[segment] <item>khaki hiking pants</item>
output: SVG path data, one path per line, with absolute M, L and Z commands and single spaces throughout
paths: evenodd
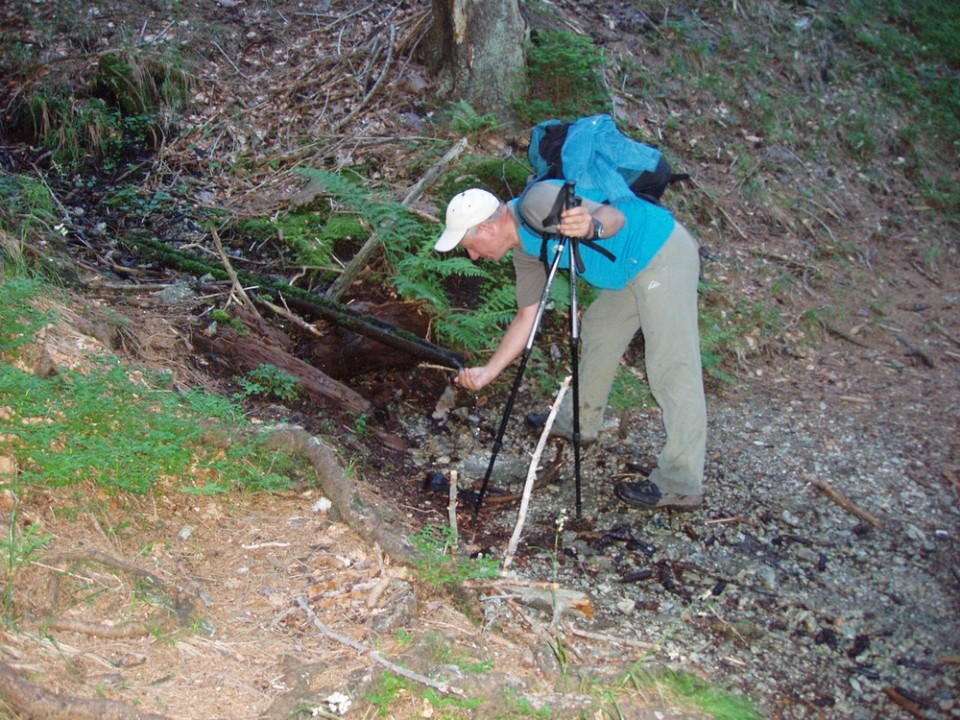
M 698 241 L 678 222 L 666 243 L 647 267 L 621 291 L 603 291 L 584 313 L 581 332 L 582 348 L 579 368 L 580 421 L 582 441 L 589 442 L 597 438 L 619 363 L 636 332 L 642 331 L 645 342 L 645 364 L 650 390 L 661 410 L 667 442 L 658 456 L 658 466 L 649 477 L 664 492 L 701 495 L 706 443 L 706 415 L 698 330 L 697 291 L 700 266 Z M 568 392 L 556 419 L 555 430 L 569 434 L 572 429 L 572 397 Z

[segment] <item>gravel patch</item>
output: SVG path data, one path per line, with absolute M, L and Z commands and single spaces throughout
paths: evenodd
M 582 458 L 583 517 L 576 520 L 572 449 L 564 449 L 566 461 L 556 482 L 536 485 L 514 569 L 520 576 L 587 593 L 596 608 L 590 631 L 654 645 L 650 657 L 683 667 L 756 699 L 774 718 L 960 717 L 956 667 L 960 637 L 956 455 L 960 410 L 956 395 L 937 391 L 952 380 L 921 367 L 899 367 L 837 354 L 819 361 L 797 360 L 773 373 L 756 375 L 731 391 L 709 396 L 710 430 L 705 504 L 698 512 L 649 514 L 624 506 L 612 495 L 613 481 L 631 463 L 650 462 L 663 439 L 658 412 L 653 409 L 607 425 L 597 445 L 584 450 Z M 483 477 L 502 406 L 491 403 L 481 409 L 460 405 L 444 416 L 439 428 L 428 418 L 408 418 L 408 427 L 421 444 L 411 457 L 423 473 L 457 470 L 465 487 Z M 511 418 L 492 481 L 510 493 L 520 491 L 537 438 L 522 424 L 522 409 Z M 477 532 L 501 554 L 517 521 L 516 505 L 483 511 Z M 611 649 L 586 640 L 576 651 L 583 662 L 611 660 Z M 825 481 L 849 502 L 844 508 L 815 485 Z M 552 442 L 541 460 L 546 465 L 554 458 Z

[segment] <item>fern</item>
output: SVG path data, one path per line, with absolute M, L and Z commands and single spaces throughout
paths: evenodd
M 515 291 L 512 284 L 489 283 L 482 292 L 478 309 L 458 309 L 442 315 L 436 322 L 435 329 L 439 339 L 454 345 L 469 348 L 475 351 L 486 351 L 492 349 L 499 341 L 503 326 L 509 323 L 516 313 Z
M 401 297 L 426 303 L 436 318 L 437 333 L 440 340 L 459 348 L 476 351 L 488 349 L 502 331 L 500 327 L 511 319 L 516 310 L 512 281 L 507 281 L 508 263 L 486 267 L 478 265 L 462 255 L 440 255 L 432 249 L 438 231 L 390 197 L 376 193 L 350 181 L 342 175 L 315 168 L 306 168 L 299 171 L 313 184 L 336 199 L 338 203 L 358 213 L 370 225 L 380 238 L 390 272 L 390 281 Z M 452 308 L 446 286 L 450 278 L 477 278 L 480 287 L 476 301 L 471 308 Z
M 446 310 L 451 306 L 444 287 L 444 281 L 452 276 L 477 277 L 487 280 L 491 279 L 490 274 L 467 258 L 460 256 L 444 257 L 433 251 L 432 244 L 428 243 L 419 248 L 416 254 L 409 254 L 398 261 L 393 284 L 402 297 L 426 302 L 439 310 Z
M 451 112 L 451 125 L 456 132 L 461 135 L 477 135 L 485 131 L 496 131 L 500 126 L 494 114 L 490 113 L 482 115 L 478 114 L 471 104 L 464 100 L 460 100 L 453 108 Z

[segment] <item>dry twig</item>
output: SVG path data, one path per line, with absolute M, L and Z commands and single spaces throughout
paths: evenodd
M 593 641 L 598 641 L 613 644 L 623 645 L 644 650 L 657 649 L 658 645 L 631 639 L 632 638 L 624 638 L 592 632 L 574 627 L 570 627 L 569 631 L 572 635 Z
M 746 241 L 749 239 L 742 229 L 736 224 L 724 208 L 705 191 L 694 178 L 690 178 L 688 181 L 696 188 L 702 191 L 702 193 L 721 214 L 726 221 L 736 232 L 740 237 L 742 239 Z
M 227 255 L 224 250 L 217 230 L 214 228 L 211 232 L 212 238 L 219 253 L 225 269 L 231 280 L 233 291 L 240 297 L 243 304 L 252 311 L 256 315 L 258 319 L 262 320 L 253 303 L 250 299 L 242 285 L 239 281 L 238 277 Z
M 389 40 L 387 46 L 387 55 L 381 72 L 373 86 L 360 102 L 354 107 L 352 111 L 333 125 L 331 129 L 334 133 L 338 131 L 355 117 L 368 103 L 372 97 L 376 94 L 383 82 L 388 70 L 392 63 L 396 30 L 395 26 L 391 25 L 389 33 Z
M 806 479 L 825 494 L 831 500 L 841 507 L 865 522 L 880 530 L 884 529 L 884 524 L 870 513 L 859 507 L 828 482 L 808 475 Z
M 931 327 L 956 346 L 960 348 L 960 339 L 950 333 L 944 326 L 937 322 L 931 323 Z
M 869 345 L 846 332 L 836 327 L 822 318 L 818 318 L 818 321 L 825 331 L 833 335 L 850 343 L 866 349 L 870 349 Z
M 401 666 L 381 656 L 379 652 L 371 649 L 352 639 L 337 633 L 323 623 L 310 607 L 306 600 L 301 597 L 297 602 L 310 620 L 323 634 L 343 645 L 349 647 L 366 656 L 396 674 L 435 689 L 444 694 L 464 695 L 463 691 L 444 682 L 437 682 L 430 678 Z
M 454 537 L 458 537 L 457 508 L 458 478 L 458 474 L 455 470 L 450 472 L 449 489 L 448 512 L 448 520 L 450 528 Z
M 909 350 L 909 355 L 919 358 L 923 364 L 929 368 L 934 368 L 935 364 L 932 358 L 920 348 L 914 345 L 900 334 L 895 335 L 896 340 Z
M 908 697 L 906 693 L 900 688 L 892 686 L 883 687 L 883 692 L 891 701 L 914 717 L 922 719 L 928 717 L 919 703 Z

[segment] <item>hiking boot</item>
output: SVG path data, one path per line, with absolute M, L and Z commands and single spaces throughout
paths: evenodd
M 636 482 L 623 482 L 615 484 L 615 493 L 620 500 L 633 507 L 648 510 L 668 509 L 686 511 L 697 509 L 702 504 L 702 494 L 684 494 L 669 492 L 662 492 L 656 484 L 648 480 L 643 480 Z
M 649 477 L 653 470 L 653 469 L 650 465 L 634 462 L 627 462 L 625 465 L 627 472 L 645 478 Z
M 548 413 L 531 413 L 525 416 L 525 422 L 528 426 L 537 431 L 541 431 L 545 425 L 548 417 Z M 555 425 L 551 427 L 549 435 L 552 438 L 560 438 L 569 442 L 573 443 L 572 431 L 560 428 Z M 584 448 L 589 446 L 596 442 L 596 438 L 587 437 L 581 434 L 580 447 Z

